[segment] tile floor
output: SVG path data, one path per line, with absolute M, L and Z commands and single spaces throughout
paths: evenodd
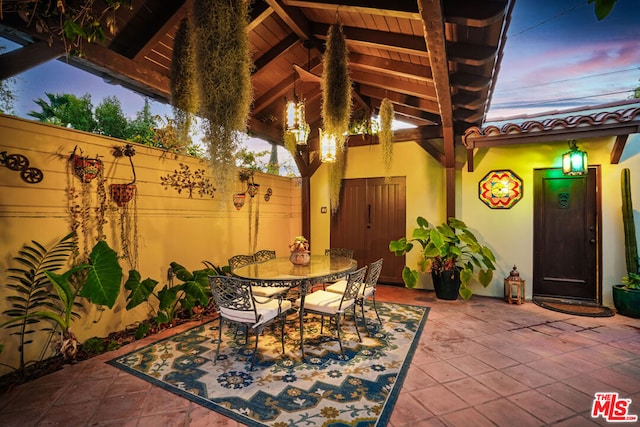
M 385 286 L 378 286 L 378 300 L 431 306 L 431 310 L 411 366 L 388 425 L 392 427 L 409 426 L 574 426 L 609 425 L 603 418 L 592 419 L 590 414 L 595 392 L 618 392 L 620 398 L 631 399 L 629 414 L 640 415 L 640 320 L 617 315 L 609 318 L 592 318 L 567 315 L 543 309 L 529 302 L 519 306 L 507 304 L 500 299 L 474 296 L 470 301 L 436 301 L 433 292 Z M 0 397 L 0 426 L 237 426 L 241 424 L 108 365 L 104 362 L 160 338 L 188 328 L 192 325 L 185 325 L 92 359 L 68 366 L 62 370 L 20 386 Z

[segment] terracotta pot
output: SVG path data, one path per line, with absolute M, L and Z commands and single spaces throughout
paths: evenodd
M 120 207 L 124 206 L 134 197 L 136 190 L 136 184 L 110 184 L 110 192 L 112 200 Z
M 292 251 L 290 255 L 290 260 L 294 265 L 305 266 L 309 264 L 310 262 L 310 252 L 308 251 Z
M 242 208 L 245 202 L 246 196 L 244 193 L 237 193 L 233 195 L 233 203 L 236 209 L 239 210 Z
M 102 161 L 96 158 L 89 158 L 83 157 L 75 156 L 73 157 L 74 167 L 74 172 L 83 182 L 87 183 L 94 179 L 100 172 L 103 166 Z

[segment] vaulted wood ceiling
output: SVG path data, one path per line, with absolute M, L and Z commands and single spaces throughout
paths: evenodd
M 293 96 L 294 80 L 298 95 L 306 100 L 307 121 L 311 126 L 313 138 L 321 124 L 322 94 L 320 88 L 324 45 L 329 26 L 339 18 L 343 26 L 349 52 L 349 62 L 354 94 L 354 114 L 376 112 L 383 98 L 387 97 L 393 103 L 397 119 L 419 126 L 418 130 L 397 133 L 396 140 L 413 137 L 444 164 L 442 152 L 428 140 L 443 137 L 443 129 L 450 129 L 457 141 L 467 128 L 481 125 L 489 104 L 491 93 L 496 77 L 512 3 L 507 0 L 319 0 L 311 1 L 289 0 L 254 0 L 251 9 L 249 36 L 255 68 L 252 78 L 254 94 L 250 123 L 251 133 L 277 143 L 282 143 L 282 119 L 285 100 Z M 120 9 L 117 13 L 118 33 L 101 44 L 85 44 L 83 58 L 68 58 L 71 63 L 101 76 L 108 81 L 128 87 L 157 99 L 168 101 L 173 39 L 181 19 L 191 12 L 193 0 L 133 0 L 133 10 Z M 18 52 L 8 60 L 0 61 L 0 69 L 40 62 L 60 55 L 62 47 L 55 43 L 50 47 L 33 28 L 29 28 L 14 14 L 5 13 L 0 23 L 0 34 L 24 45 L 22 55 Z

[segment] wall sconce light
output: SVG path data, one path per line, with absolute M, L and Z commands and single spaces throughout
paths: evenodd
M 321 129 L 319 129 L 320 144 L 321 154 L 320 152 L 322 162 L 336 162 L 336 156 L 337 144 L 335 135 L 330 134 L 326 133 Z
M 569 147 L 569 151 L 562 155 L 562 170 L 563 174 L 572 176 L 579 175 L 586 175 L 588 171 L 587 152 L 579 150 L 575 139 L 568 141 Z

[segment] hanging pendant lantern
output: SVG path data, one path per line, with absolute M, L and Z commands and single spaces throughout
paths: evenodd
M 587 174 L 588 170 L 587 153 L 578 149 L 577 144 L 575 140 L 571 140 L 568 142 L 570 150 L 562 155 L 562 171 L 564 175 L 576 176 L 577 175 L 583 175 Z
M 297 145 L 306 145 L 310 129 L 309 125 L 305 121 L 305 106 L 304 101 L 298 100 L 294 93 L 294 100 L 287 101 L 285 112 L 286 128 L 285 132 L 289 133 L 294 136 Z
M 321 162 L 336 162 L 336 155 L 337 145 L 336 136 L 325 132 L 321 129 L 319 129 L 320 142 L 321 154 Z

